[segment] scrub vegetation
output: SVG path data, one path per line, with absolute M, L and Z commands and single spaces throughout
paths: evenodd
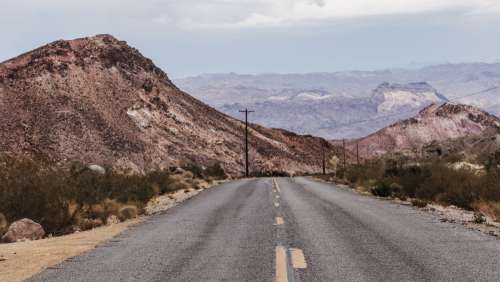
M 371 193 L 376 196 L 399 198 L 403 200 L 410 200 L 414 206 L 424 207 L 430 202 L 438 203 L 446 206 L 453 205 L 464 209 L 471 210 L 491 216 L 495 221 L 500 221 L 500 181 L 500 170 L 498 166 L 487 165 L 485 169 L 480 171 L 464 168 L 454 167 L 448 160 L 430 160 L 425 162 L 413 163 L 391 159 L 378 159 L 359 165 L 352 165 L 343 170 L 339 170 L 340 173 L 321 176 L 325 179 L 338 181 Z
M 0 234 L 5 232 L 7 224 L 23 218 L 29 218 L 41 224 L 45 230 L 47 234 L 60 235 L 80 230 L 90 229 L 114 221 L 130 219 L 142 214 L 148 201 L 154 197 L 163 194 L 196 187 L 200 181 L 189 170 L 181 173 L 164 170 L 150 172 L 146 174 L 133 174 L 121 173 L 107 167 L 104 172 L 93 170 L 79 163 L 75 163 L 68 169 L 51 166 L 45 163 L 25 158 L 12 157 L 3 155 L 0 159 Z M 225 173 L 219 165 L 215 165 L 209 169 L 200 168 L 198 177 L 209 180 L 215 175 L 217 179 L 226 178 Z

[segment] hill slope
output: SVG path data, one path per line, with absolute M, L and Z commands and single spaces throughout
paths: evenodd
M 424 82 L 404 84 L 391 84 L 384 82 L 373 90 L 371 96 L 363 98 L 336 97 L 320 90 L 307 91 L 303 90 L 281 92 L 279 96 L 273 96 L 265 101 L 250 104 L 238 103 L 220 107 L 221 111 L 233 116 L 239 115 L 238 110 L 245 107 L 253 108 L 259 113 L 256 117 L 257 122 L 268 126 L 284 128 L 296 132 L 324 136 L 328 138 L 357 137 L 365 136 L 372 133 L 401 119 L 413 116 L 420 110 L 431 103 L 448 101 L 431 86 Z M 365 121 L 360 123 L 352 123 L 360 120 Z
M 57 41 L 0 64 L 0 152 L 29 155 L 63 165 L 76 160 L 86 163 L 103 164 L 140 171 L 172 166 L 192 161 L 204 165 L 220 162 L 224 168 L 234 174 L 241 170 L 243 123 L 213 109 L 180 90 L 172 83 L 164 72 L 133 48 L 109 35 L 99 35 L 68 41 Z M 296 135 L 285 131 L 253 126 L 250 135 L 253 170 L 312 171 L 318 169 L 321 139 Z
M 487 113 L 475 107 L 461 104 L 445 103 L 440 105 L 434 104 L 427 107 L 421 111 L 415 117 L 400 121 L 373 134 L 361 139 L 349 142 L 348 148 L 351 152 L 355 151 L 356 142 L 358 143 L 360 155 L 364 157 L 369 157 L 378 156 L 390 152 L 403 152 L 409 154 L 420 154 L 423 146 L 427 145 L 431 142 L 442 143 L 449 140 L 471 136 L 484 136 L 500 133 L 500 118 Z

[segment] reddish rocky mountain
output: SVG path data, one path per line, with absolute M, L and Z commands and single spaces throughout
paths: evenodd
M 243 160 L 243 123 L 215 110 L 178 89 L 161 69 L 155 66 L 152 61 L 144 57 L 135 49 L 109 35 L 99 35 L 67 41 L 60 40 L 14 58 L 0 64 L 0 153 L 21 154 L 43 159 L 63 166 L 75 161 L 125 168 L 140 172 L 152 169 L 181 165 L 188 162 L 195 162 L 202 165 L 219 163 L 229 172 L 235 174 L 241 173 Z M 282 130 L 253 125 L 250 133 L 252 169 L 261 171 L 278 170 L 293 172 L 319 171 L 322 139 L 309 136 L 301 136 Z
M 354 156 L 356 151 L 356 143 L 358 143 L 359 149 L 359 154 L 364 158 L 369 158 L 382 155 L 391 152 L 401 152 L 411 156 L 421 154 L 423 149 L 431 143 L 440 143 L 465 137 L 476 136 L 490 136 L 500 133 L 500 118 L 472 106 L 450 103 L 439 104 L 435 104 L 428 106 L 418 113 L 415 117 L 398 122 L 364 138 L 349 141 L 347 147 L 350 152 L 350 156 Z

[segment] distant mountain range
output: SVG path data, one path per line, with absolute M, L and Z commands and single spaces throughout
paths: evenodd
M 500 114 L 500 64 L 469 63 L 432 66 L 414 70 L 398 69 L 379 71 L 356 71 L 328 73 L 241 75 L 232 73 L 228 74 L 212 74 L 175 80 L 176 84 L 182 89 L 231 116 L 241 118 L 237 110 L 247 107 L 257 110 L 251 120 L 266 126 L 283 128 L 301 133 L 318 135 L 328 138 L 352 138 L 365 136 L 402 119 L 410 117 L 431 103 L 441 103 L 449 100 L 477 106 L 493 114 Z

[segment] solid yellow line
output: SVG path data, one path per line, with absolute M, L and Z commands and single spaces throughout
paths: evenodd
M 276 249 L 276 282 L 288 282 L 287 266 L 286 259 L 287 261 L 286 253 L 286 249 L 282 246 L 277 246 Z
M 293 268 L 298 269 L 303 269 L 307 268 L 307 265 L 303 251 L 300 249 L 294 248 L 290 248 L 292 265 L 293 265 Z
M 284 224 L 284 221 L 282 217 L 276 217 L 276 225 L 280 225 Z

